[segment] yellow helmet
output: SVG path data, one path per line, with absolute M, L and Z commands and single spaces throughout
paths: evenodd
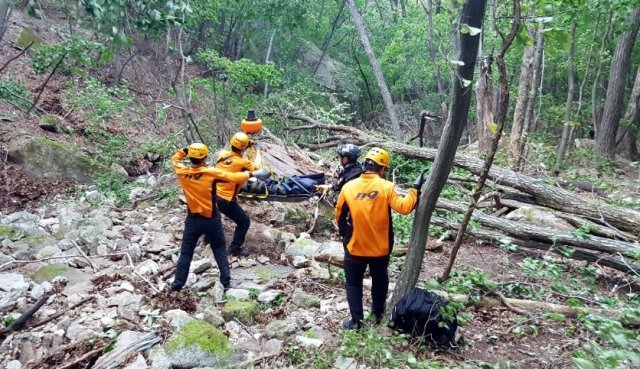
M 385 167 L 389 167 L 390 163 L 390 157 L 389 153 L 385 150 L 377 147 L 372 147 L 365 156 L 365 160 L 369 159 L 381 166 Z
M 201 143 L 193 143 L 188 147 L 188 151 L 187 155 L 189 158 L 200 159 L 205 158 L 208 154 L 208 150 L 207 146 Z
M 236 148 L 240 150 L 245 150 L 249 144 L 250 139 L 249 139 L 248 135 L 242 132 L 237 132 L 239 133 L 234 134 L 230 140 L 230 142 L 231 146 Z

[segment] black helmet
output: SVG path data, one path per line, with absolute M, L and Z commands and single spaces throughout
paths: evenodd
M 342 144 L 338 145 L 337 150 L 337 155 L 340 157 L 346 156 L 349 158 L 350 162 L 356 162 L 358 157 L 360 154 L 360 148 L 356 145 L 349 143 L 345 144 Z

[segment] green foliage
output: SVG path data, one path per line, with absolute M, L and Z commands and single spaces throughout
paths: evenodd
M 3 321 L 4 327 L 8 327 L 12 325 L 15 321 L 16 320 L 14 317 L 10 315 L 7 315 L 3 317 Z
M 125 204 L 129 201 L 129 196 L 134 185 L 128 182 L 119 175 L 113 172 L 106 172 L 96 179 L 96 184 L 102 193 L 108 194 L 112 194 L 116 200 L 115 205 L 119 207 Z
M 10 76 L 6 76 L 0 80 L 0 100 L 4 100 L 9 102 L 17 106 L 27 109 L 32 105 L 28 102 L 33 99 L 32 98 L 26 86 L 19 81 L 14 78 Z
M 58 68 L 58 72 L 67 74 L 74 73 L 79 73 L 85 75 L 88 68 L 97 67 L 106 62 L 111 58 L 111 54 L 107 47 L 101 43 L 84 39 L 77 34 L 73 34 L 65 37 L 61 42 L 54 44 L 43 45 L 36 50 L 32 59 L 32 65 L 36 73 L 41 74 L 48 72 L 52 69 L 64 58 Z
M 261 89 L 265 82 L 272 85 L 278 81 L 280 74 L 273 63 L 265 64 L 259 64 L 247 59 L 241 59 L 237 61 L 232 61 L 227 58 L 219 56 L 217 52 L 213 50 L 204 50 L 197 53 L 197 59 L 205 64 L 218 78 L 227 80 L 231 89 L 235 92 L 240 93 L 255 87 L 257 83 Z
M 131 42 L 131 36 L 134 31 L 152 33 L 165 29 L 170 26 L 178 26 L 182 24 L 184 19 L 190 15 L 192 11 L 188 1 L 176 0 L 167 1 L 163 0 L 78 0 L 78 6 L 72 10 L 72 15 L 80 23 L 93 28 L 100 33 L 108 38 L 110 42 L 117 44 L 127 44 Z
M 66 97 L 68 102 L 72 107 L 81 109 L 86 112 L 90 119 L 96 123 L 102 123 L 116 116 L 116 114 L 122 112 L 124 108 L 133 103 L 133 99 L 130 95 L 126 86 L 120 86 L 108 87 L 104 85 L 97 79 L 89 76 L 85 81 L 85 88 L 81 91 L 69 91 Z

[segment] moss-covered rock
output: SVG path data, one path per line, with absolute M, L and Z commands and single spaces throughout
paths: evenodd
M 45 44 L 44 40 L 37 36 L 32 29 L 28 28 L 23 28 L 18 37 L 17 44 L 20 48 L 24 48 L 33 42 L 33 44 L 30 48 L 30 53 L 35 50 L 39 47 Z
M 53 280 L 56 276 L 64 276 L 68 273 L 70 268 L 65 264 L 53 264 L 45 266 L 38 269 L 32 276 L 33 282 L 41 283 L 45 281 L 49 281 Z
M 320 243 L 310 238 L 300 238 L 291 243 L 287 244 L 285 248 L 285 254 L 289 256 L 307 256 L 312 255 L 318 253 L 322 246 Z
M 9 225 L 0 224 L 0 241 L 6 239 L 8 239 L 12 241 L 16 241 L 19 240 L 25 236 L 24 232 L 20 229 Z
M 62 130 L 60 126 L 58 118 L 54 115 L 50 114 L 45 114 L 47 115 L 44 115 L 40 118 L 41 120 L 39 124 L 40 128 L 47 131 L 55 133 L 59 133 L 63 131 Z
M 253 324 L 255 320 L 255 316 L 259 310 L 259 306 L 256 302 L 252 301 L 245 301 L 231 300 L 226 303 L 222 310 L 222 315 L 225 320 L 229 321 L 235 318 L 244 323 L 249 325 Z
M 165 351 L 174 367 L 215 366 L 219 366 L 227 364 L 229 359 L 234 355 L 235 351 L 230 344 L 229 340 L 222 331 L 210 324 L 196 319 L 191 319 L 179 328 L 167 342 L 164 347 Z
M 33 137 L 11 148 L 9 152 L 9 159 L 14 162 L 22 164 L 28 174 L 35 178 L 54 180 L 66 180 L 70 179 L 85 183 L 89 183 L 93 181 L 103 174 L 112 172 L 109 168 L 99 163 L 92 158 L 81 154 L 67 145 L 58 142 L 44 137 Z
M 310 219 L 310 214 L 299 208 L 295 206 L 286 206 L 284 216 L 284 224 L 290 224 L 294 225 L 298 228 L 305 229 Z

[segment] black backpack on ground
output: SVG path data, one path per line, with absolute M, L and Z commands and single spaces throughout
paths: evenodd
M 446 317 L 442 315 L 440 309 L 448 304 L 447 300 L 437 294 L 418 288 L 414 288 L 402 297 L 394 307 L 391 316 L 391 320 L 395 329 L 404 333 L 410 334 L 412 337 L 424 340 L 424 343 L 437 346 L 443 346 L 457 348 L 456 335 L 458 326 L 455 314 L 451 317 Z

